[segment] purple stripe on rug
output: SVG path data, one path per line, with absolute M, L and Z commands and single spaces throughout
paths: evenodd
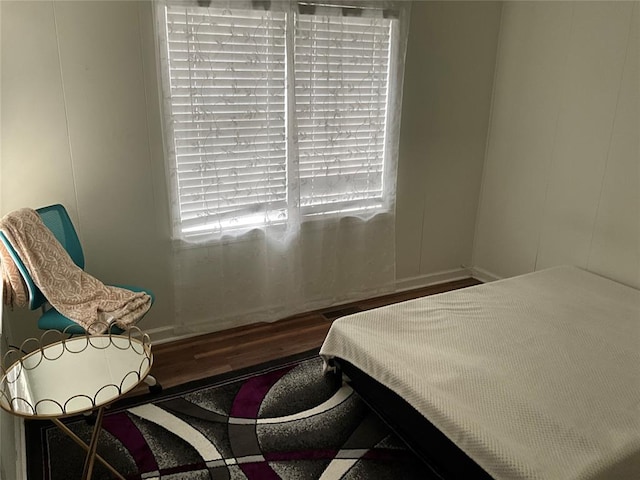
M 242 386 L 236 395 L 231 409 L 230 416 L 234 417 L 249 418 L 256 418 L 261 404 L 264 398 L 273 385 L 288 372 L 292 370 L 296 366 L 291 366 L 248 379 Z
M 126 413 L 122 412 L 110 415 L 106 415 L 103 419 L 102 428 L 110 433 L 121 442 L 124 447 L 128 450 L 135 462 L 139 473 L 153 472 L 158 470 L 158 465 L 156 460 L 144 437 L 137 427 Z
M 246 476 L 248 480 L 281 480 L 281 477 L 271 468 L 267 462 L 256 462 L 252 463 L 243 463 L 239 465 L 241 469 Z
M 294 365 L 263 374 L 249 379 L 244 383 L 236 395 L 231 408 L 230 416 L 235 417 L 256 419 L 263 400 L 274 384 L 295 367 Z M 280 479 L 267 462 L 258 462 L 256 463 L 243 463 L 239 465 L 241 469 L 249 480 L 276 480 Z M 253 425 L 253 439 L 257 451 L 259 446 L 255 432 L 255 425 Z M 234 441 L 231 437 L 232 450 L 237 454 L 236 449 L 234 449 Z

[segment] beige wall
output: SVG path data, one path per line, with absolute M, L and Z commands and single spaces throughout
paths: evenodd
M 640 159 L 638 147 L 639 123 L 638 33 L 640 9 L 639 2 L 508 2 L 504 7 L 496 73 L 492 116 L 474 249 L 474 265 L 499 277 L 506 277 L 560 264 L 573 264 L 635 286 L 640 286 Z
M 456 269 L 471 262 L 473 235 L 484 155 L 501 7 L 500 2 L 415 2 L 413 6 L 405 72 L 404 95 L 398 180 L 397 239 L 397 278 L 426 277 L 434 273 Z
M 35 207 L 60 202 L 68 208 L 84 245 L 88 271 L 106 282 L 139 284 L 155 291 L 158 301 L 143 323 L 150 330 L 173 326 L 173 281 L 170 264 L 172 260 L 157 91 L 151 8 L 147 2 L 90 1 L 1 2 L 4 43 L 12 47 L 2 50 L 2 143 L 1 214 L 25 206 Z M 485 140 L 501 4 L 493 2 L 414 2 L 408 52 L 398 182 L 397 278 L 416 286 L 469 263 Z M 13 312 L 9 317 L 17 339 L 38 333 L 34 327 L 36 312 Z
M 159 129 L 150 4 L 138 2 L 2 2 L 3 41 L 2 62 L 2 158 L 1 199 L 2 213 L 26 206 L 35 207 L 62 202 L 67 208 L 79 232 L 87 261 L 87 270 L 106 282 L 137 284 L 151 289 L 157 294 L 157 304 L 144 321 L 148 328 L 171 322 L 172 311 L 169 267 L 168 217 Z M 33 326 L 36 316 L 14 311 L 11 323 L 16 339 L 35 333 Z
M 0 480 L 6 480 L 18 478 L 17 444 L 15 432 L 20 420 L 16 417 L 3 410 L 0 410 Z M 7 342 L 8 336 L 3 332 L 4 322 L 4 310 L 2 302 L 0 300 L 0 334 L 2 334 L 2 338 L 0 338 L 0 357 L 3 357 L 9 347 Z M 2 10 L 0 7 L 0 53 L 2 50 Z M 0 180 L 0 212 L 2 212 L 2 183 Z M 2 156 L 0 151 L 0 179 L 1 181 L 2 163 Z M 0 61 L 0 83 L 2 80 L 2 64 Z M 1 141 L 2 124 L 0 116 L 0 139 Z M 2 98 L 0 94 L 0 112 L 2 109 Z M 2 286 L 0 281 L 0 293 L 2 293 Z

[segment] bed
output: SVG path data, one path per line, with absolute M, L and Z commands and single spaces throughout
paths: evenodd
M 640 479 L 640 291 L 574 267 L 563 266 L 354 314 L 334 321 L 320 351 L 329 369 L 343 370 L 355 389 L 430 466 L 435 478 L 515 480 L 524 479 L 583 480 Z

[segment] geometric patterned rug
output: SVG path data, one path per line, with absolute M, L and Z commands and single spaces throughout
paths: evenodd
M 322 373 L 322 362 L 315 352 L 166 390 L 162 395 L 147 395 L 114 404 L 105 414 L 97 452 L 127 479 L 146 480 L 223 480 L 320 479 L 324 480 L 389 479 L 434 479 L 429 471 L 346 384 L 337 391 L 329 386 Z M 71 480 L 81 478 L 85 452 L 50 422 L 26 421 L 29 480 Z M 85 419 L 75 417 L 64 423 L 88 443 L 91 430 Z M 99 480 L 113 478 L 100 463 L 96 463 L 93 478 Z

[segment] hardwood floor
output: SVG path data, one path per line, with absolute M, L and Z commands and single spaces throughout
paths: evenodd
M 472 278 L 460 280 L 343 305 L 298 315 L 272 323 L 260 323 L 153 346 L 154 361 L 152 373 L 160 382 L 166 388 L 190 381 L 246 367 L 320 347 L 334 319 L 349 314 L 411 299 L 466 287 L 482 283 Z M 133 393 L 144 393 L 145 388 L 141 386 Z

